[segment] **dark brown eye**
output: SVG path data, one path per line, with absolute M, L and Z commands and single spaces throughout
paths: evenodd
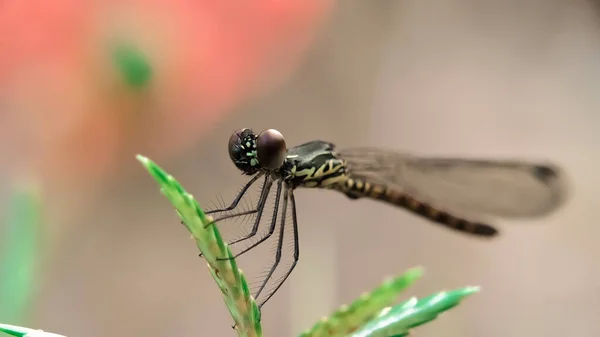
M 236 158 L 236 147 L 239 143 L 242 135 L 245 130 L 248 130 L 245 128 L 241 128 L 243 129 L 236 130 L 231 136 L 228 143 L 228 150 L 231 160 L 235 160 L 239 158 Z
M 279 168 L 283 165 L 286 155 L 287 150 L 285 140 L 282 134 L 278 131 L 274 129 L 268 129 L 263 131 L 258 135 L 257 142 L 257 155 L 260 165 L 265 168 L 272 170 Z

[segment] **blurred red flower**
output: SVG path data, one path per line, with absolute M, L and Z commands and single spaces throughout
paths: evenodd
M 20 1 L 8 0 L 0 5 L 0 142 L 5 165 L 12 165 L 12 169 L 44 167 L 43 180 L 63 184 L 67 179 L 74 182 L 103 176 L 118 167 L 116 159 L 125 154 L 132 160 L 134 152 L 143 152 L 154 157 L 182 149 L 196 141 L 235 105 L 281 80 L 293 70 L 310 44 L 320 23 L 333 8 L 330 0 L 283 1 L 277 0 L 234 1 L 182 0 L 165 1 L 149 0 L 78 1 L 74 0 L 36 0 Z

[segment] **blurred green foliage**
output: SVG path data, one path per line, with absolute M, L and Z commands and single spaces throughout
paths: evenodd
M 152 78 L 152 68 L 146 55 L 137 48 L 130 44 L 120 43 L 114 48 L 113 57 L 114 62 L 126 84 L 134 88 L 141 88 L 146 86 Z
M 10 200 L 4 221 L 4 232 L 0 239 L 0 263 L 0 321 L 20 324 L 27 321 L 33 295 L 35 290 L 39 256 L 41 221 L 41 202 L 36 189 L 28 186 L 17 186 Z

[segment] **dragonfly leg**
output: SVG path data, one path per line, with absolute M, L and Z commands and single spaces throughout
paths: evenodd
M 265 174 L 262 172 L 253 177 L 240 191 L 236 197 L 230 205 L 224 208 L 206 211 L 205 214 L 210 214 L 228 211 L 235 209 L 239 203 L 241 199 L 252 185 L 262 176 Z M 265 185 L 267 180 L 268 179 L 265 179 Z
M 265 181 L 265 185 L 262 190 L 260 198 L 255 209 L 225 215 L 215 219 L 204 225 L 204 229 L 208 227 L 215 224 L 216 222 L 245 215 L 253 214 L 259 212 L 261 213 L 272 185 L 274 182 L 267 177 Z
M 257 292 L 254 296 L 256 299 L 264 289 L 269 280 L 272 276 L 275 270 L 279 264 L 281 259 L 282 253 L 282 248 L 285 229 L 286 212 L 287 208 L 288 198 L 288 189 L 286 189 L 284 193 L 283 207 L 283 211 L 281 219 L 282 219 L 280 226 L 280 231 L 277 248 L 275 260 L 272 266 Z
M 284 276 L 280 280 L 277 286 L 270 293 L 259 305 L 259 309 L 275 294 L 284 283 L 289 276 L 292 272 L 297 264 L 299 260 L 299 246 L 298 231 L 295 198 L 292 190 L 290 188 L 289 193 L 289 200 L 291 204 L 292 219 L 293 227 L 293 241 L 294 245 L 293 256 L 293 262 L 286 272 Z M 283 239 L 283 235 L 285 222 L 282 220 L 281 229 L 281 235 L 280 235 L 276 259 L 277 263 L 281 256 L 282 245 Z M 269 274 L 268 278 L 264 281 L 261 291 L 275 269 L 276 265 L 275 265 Z M 284 203 L 287 204 L 287 194 Z M 286 207 L 282 218 L 285 219 L 285 211 Z M 259 296 L 257 294 L 255 297 Z
M 213 220 L 203 226 L 206 228 L 211 225 L 214 225 L 216 222 L 240 216 L 258 213 L 252 231 L 255 232 L 257 231 L 258 227 L 267 198 L 273 184 L 273 180 L 269 179 L 269 176 L 266 177 L 265 183 L 262 189 L 260 197 L 256 207 L 252 210 L 229 214 Z M 202 253 L 198 255 L 202 258 Z
M 264 237 L 259 240 L 235 255 L 231 257 L 225 258 L 216 258 L 219 260 L 223 260 L 234 259 L 240 256 L 268 239 L 274 232 L 277 222 L 277 217 L 279 208 L 279 204 L 281 193 L 282 185 L 283 181 L 280 180 L 277 186 L 276 197 L 273 214 L 269 228 L 268 233 Z M 232 245 L 246 240 L 255 236 L 258 230 L 259 225 L 260 217 L 257 217 L 251 232 L 249 234 L 228 244 Z M 286 198 L 287 194 L 287 188 L 284 194 L 284 215 L 285 213 L 285 208 L 287 204 Z

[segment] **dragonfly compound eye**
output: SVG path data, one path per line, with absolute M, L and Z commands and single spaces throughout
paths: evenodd
M 246 129 L 239 129 L 232 133 L 228 143 L 228 152 L 230 156 L 231 160 L 235 161 L 235 160 L 239 159 L 238 153 L 238 149 L 241 141 L 241 136 Z
M 228 144 L 228 151 L 231 159 L 238 169 L 242 171 L 246 174 L 254 174 L 259 170 L 258 161 L 256 154 L 256 136 L 251 129 L 245 128 L 235 131 L 230 138 Z
M 278 169 L 283 165 L 286 155 L 287 150 L 285 140 L 282 134 L 278 131 L 274 129 L 267 129 L 260 133 L 257 139 L 257 155 L 260 165 L 264 168 L 272 170 Z

